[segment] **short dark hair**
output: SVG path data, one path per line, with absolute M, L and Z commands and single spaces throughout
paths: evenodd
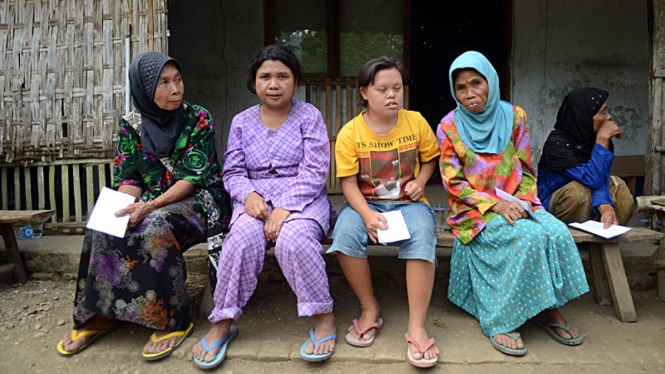
M 286 65 L 291 71 L 293 73 L 296 85 L 298 84 L 301 78 L 301 66 L 299 61 L 293 52 L 283 46 L 277 45 L 269 45 L 260 51 L 252 60 L 248 68 L 247 87 L 252 94 L 256 94 L 255 82 L 256 78 L 256 74 L 263 62 L 268 60 L 275 61 L 279 61 Z
M 402 79 L 402 85 L 405 81 L 405 76 L 404 69 L 400 62 L 392 58 L 386 56 L 382 56 L 370 60 L 365 63 L 360 70 L 357 80 L 356 95 L 356 104 L 363 107 L 367 107 L 367 100 L 362 95 L 360 89 L 365 88 L 374 83 L 374 80 L 376 73 L 382 70 L 395 68 L 400 72 Z

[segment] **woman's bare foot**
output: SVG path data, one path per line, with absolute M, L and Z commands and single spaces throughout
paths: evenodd
M 335 334 L 334 317 L 332 313 L 325 314 L 314 315 L 315 335 L 316 340 L 318 341 L 328 336 Z M 322 355 L 334 351 L 335 345 L 335 340 L 328 340 L 314 347 L 314 343 L 310 340 L 306 348 L 306 353 L 311 354 Z
M 147 354 L 154 354 L 162 352 L 166 350 L 175 346 L 184 336 L 176 336 L 157 342 L 152 341 L 152 334 L 148 341 L 144 347 L 143 352 Z M 158 339 L 169 334 L 180 331 L 162 330 L 164 331 L 155 331 L 156 339 Z
M 115 320 L 101 315 L 96 314 L 77 329 L 76 328 L 78 335 L 86 331 L 95 330 L 104 331 L 112 328 L 116 322 Z M 73 352 L 77 350 L 92 339 L 94 336 L 83 336 L 74 341 L 71 336 L 73 331 L 69 331 L 64 337 L 62 347 L 66 352 Z
M 379 315 L 379 311 L 380 309 L 378 304 L 375 299 L 373 305 L 362 305 L 362 312 L 361 316 L 358 320 L 358 324 L 360 327 L 361 331 L 365 329 L 369 326 L 377 322 Z M 371 329 L 364 334 L 361 339 L 366 341 L 371 340 L 376 333 L 376 329 Z M 349 333 L 358 339 L 360 339 L 360 335 L 353 324 L 348 329 Z
M 422 326 L 411 326 L 410 324 L 408 333 L 410 337 L 416 340 L 416 341 L 421 348 L 425 348 L 430 338 L 427 333 L 426 329 Z M 424 359 L 428 360 L 437 357 L 440 353 L 438 348 L 435 346 L 431 346 L 424 354 Z M 410 344 L 411 353 L 413 358 L 417 360 L 422 359 L 420 351 L 416 348 L 414 344 Z
M 547 323 L 555 323 L 562 326 L 566 326 L 567 321 L 566 320 L 558 309 L 546 309 L 537 315 L 536 317 L 539 321 Z M 579 331 L 576 327 L 571 325 L 570 330 L 570 334 L 564 330 L 560 328 L 554 328 L 556 333 L 561 337 L 565 339 L 576 339 L 579 335 Z
M 524 348 L 524 343 L 520 336 L 517 340 L 516 340 L 505 334 L 499 334 L 493 336 L 494 340 L 499 344 L 507 348 L 515 350 L 520 350 Z M 517 331 L 513 331 L 509 333 L 514 335 Z
M 209 346 L 218 341 L 225 338 L 229 335 L 233 320 L 229 319 L 226 319 L 212 325 L 211 329 L 209 331 L 205 336 L 206 341 Z M 200 340 L 192 349 L 193 356 L 201 361 L 210 362 L 214 360 L 221 347 L 222 346 L 211 349 L 207 354 Z

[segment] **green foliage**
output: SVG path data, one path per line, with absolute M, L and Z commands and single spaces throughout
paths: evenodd
M 356 77 L 364 63 L 373 58 L 381 56 L 387 56 L 402 61 L 403 57 L 403 35 L 397 35 L 385 34 L 381 32 L 377 33 L 370 32 L 360 33 L 348 32 L 350 33 L 341 33 L 341 67 L 340 75 L 343 77 Z
M 401 61 L 403 57 L 403 35 L 393 35 L 380 32 L 376 33 L 371 32 L 359 33 L 350 32 L 340 34 L 341 50 L 340 62 L 341 66 L 340 76 L 345 77 L 355 77 L 364 63 L 372 58 L 385 55 Z M 304 73 L 327 73 L 328 36 L 326 31 L 297 30 L 295 31 L 283 31 L 275 39 L 276 43 L 285 46 L 295 53 L 301 63 Z
M 299 30 L 290 32 L 282 31 L 280 35 L 275 39 L 276 43 L 285 46 L 297 55 L 304 73 L 327 73 L 328 68 L 327 63 L 327 49 L 328 45 L 327 41 L 328 37 L 326 31 Z

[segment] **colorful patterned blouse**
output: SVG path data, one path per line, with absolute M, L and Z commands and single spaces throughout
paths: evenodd
M 123 118 L 118 126 L 116 155 L 113 167 L 113 188 L 117 189 L 123 185 L 131 185 L 139 187 L 143 190 L 142 201 L 148 201 L 153 200 L 165 192 L 179 180 L 185 180 L 194 184 L 197 188 L 193 194 L 200 189 L 206 189 L 212 195 L 220 214 L 219 221 L 225 232 L 231 215 L 230 198 L 223 186 L 220 167 L 215 150 L 213 121 L 209 111 L 197 105 L 186 103 L 187 107 L 184 114 L 184 124 L 181 135 L 176 141 L 174 150 L 169 158 L 175 173 L 169 172 L 159 158 L 146 152 L 141 143 L 140 137 L 128 120 Z M 207 212 L 207 206 L 212 206 L 201 198 L 202 194 L 196 193 L 202 208 Z
M 462 142 L 454 122 L 454 110 L 445 116 L 437 130 L 437 138 L 441 152 L 440 170 L 449 199 L 449 212 L 448 223 L 456 237 L 466 245 L 498 214 L 488 209 L 502 200 L 496 196 L 494 188 L 499 188 L 521 199 L 530 201 L 536 209 L 543 209 L 537 196 L 536 175 L 531 164 L 528 127 L 526 113 L 519 107 L 513 105 L 514 112 L 513 137 L 502 154 L 474 153 Z

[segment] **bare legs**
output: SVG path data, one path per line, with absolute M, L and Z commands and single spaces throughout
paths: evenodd
M 406 273 L 410 316 L 408 330 L 409 335 L 415 339 L 420 346 L 424 347 L 429 339 L 426 329 L 426 319 L 433 286 L 435 271 L 435 265 L 427 261 L 414 259 L 406 261 Z M 366 258 L 352 257 L 337 251 L 338 257 L 346 278 L 360 302 L 362 312 L 359 322 L 360 328 L 363 329 L 376 322 L 379 315 L 379 306 L 374 295 L 369 263 Z M 438 348 L 432 347 L 424 353 L 426 360 L 435 357 L 439 354 Z M 361 338 L 368 341 L 375 334 L 376 330 L 372 329 Z M 411 347 L 414 359 L 421 359 L 420 354 L 415 347 Z M 350 326 L 349 332 L 358 338 L 359 336 L 354 326 Z

